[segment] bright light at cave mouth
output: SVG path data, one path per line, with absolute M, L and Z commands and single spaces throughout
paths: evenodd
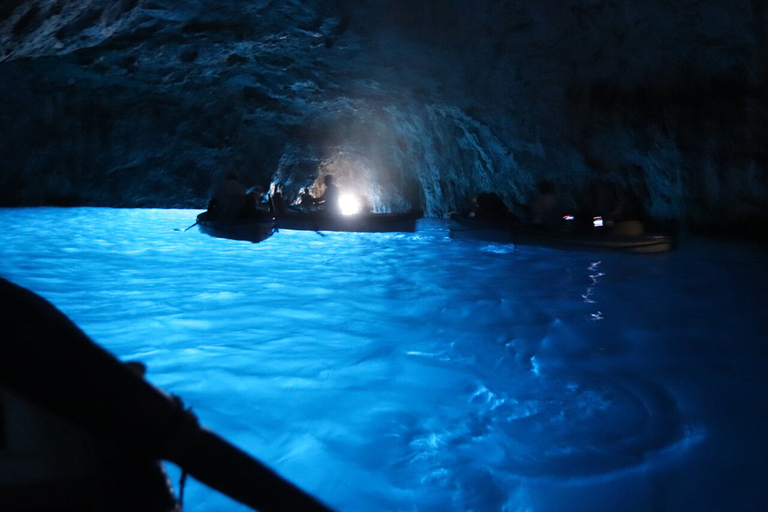
M 358 198 L 350 194 L 342 194 L 339 198 L 340 207 L 342 215 L 353 215 L 359 213 L 361 209 L 361 204 Z

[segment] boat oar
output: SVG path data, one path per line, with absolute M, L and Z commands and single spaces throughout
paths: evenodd
M 174 228 L 175 231 L 180 231 L 185 232 L 187 231 L 198 224 L 199 222 L 200 221 L 196 221 L 195 223 L 183 230 L 179 228 Z

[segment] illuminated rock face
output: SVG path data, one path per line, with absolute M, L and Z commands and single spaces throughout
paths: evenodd
M 700 226 L 767 216 L 768 117 L 766 96 L 768 7 L 765 0 L 705 1 L 700 2 L 596 0 L 493 2 L 374 0 L 235 1 L 97 0 L 9 0 L 0 5 L 0 102 L 3 172 L 0 178 L 0 204 L 72 204 L 203 207 L 219 177 L 227 170 L 238 170 L 245 184 L 265 186 L 277 179 L 290 197 L 325 173 L 337 174 L 341 185 L 369 196 L 376 210 L 402 210 L 414 205 L 437 217 L 462 207 L 470 196 L 481 190 L 497 189 L 508 202 L 524 202 L 540 179 L 554 180 L 566 205 L 577 207 L 584 184 L 594 177 L 608 178 L 638 194 L 652 217 L 685 219 Z

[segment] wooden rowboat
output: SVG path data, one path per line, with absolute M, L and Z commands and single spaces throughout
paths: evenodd
M 482 240 L 497 243 L 541 246 L 569 250 L 581 250 L 605 252 L 656 253 L 674 250 L 677 244 L 676 236 L 668 233 L 647 233 L 636 235 L 628 235 L 612 234 L 609 229 L 596 228 L 587 231 L 549 230 L 514 222 L 496 222 L 477 219 L 454 213 L 450 216 L 452 223 L 450 232 L 452 238 Z
M 247 241 L 258 243 L 270 237 L 276 231 L 275 218 L 267 214 L 260 214 L 252 217 L 223 220 L 215 219 L 208 211 L 197 215 L 197 226 L 200 231 L 213 237 Z
M 285 211 L 276 217 L 276 225 L 278 229 L 323 231 L 360 232 L 416 232 L 416 221 L 423 216 L 422 211 L 412 210 L 404 213 L 359 213 L 351 215 L 345 215 L 333 214 L 320 211 L 314 212 Z

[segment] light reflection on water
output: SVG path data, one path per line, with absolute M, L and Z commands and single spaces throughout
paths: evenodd
M 578 253 L 450 240 L 445 221 L 424 220 L 416 234 L 351 234 L 284 231 L 259 244 L 216 239 L 185 228 L 195 221 L 193 210 L 0 209 L 4 231 L 0 257 L 0 275 L 42 294 L 70 316 L 90 336 L 123 359 L 139 359 L 148 364 L 150 381 L 183 398 L 208 426 L 261 459 L 341 511 L 464 511 L 763 510 L 766 500 L 767 352 L 768 331 L 759 305 L 766 300 L 764 252 L 690 239 L 675 253 L 649 256 Z M 187 485 L 185 510 L 198 512 L 243 510 L 239 505 L 195 483 Z

